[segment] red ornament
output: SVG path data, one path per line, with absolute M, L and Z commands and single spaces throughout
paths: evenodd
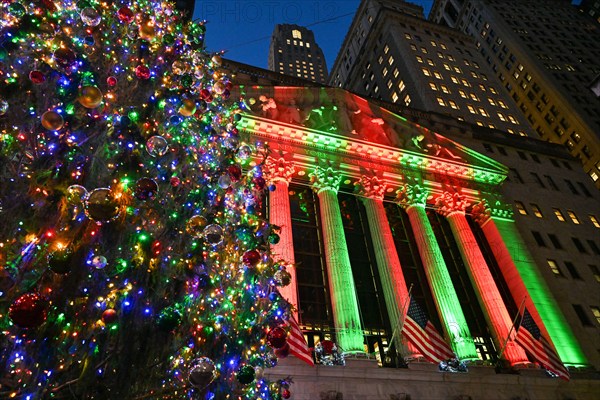
M 281 348 L 277 349 L 276 348 L 274 352 L 277 357 L 280 358 L 286 358 L 289 354 L 290 348 L 288 343 L 287 343 Z
M 59 48 L 54 51 L 53 56 L 55 62 L 61 67 L 67 69 L 72 67 L 76 62 L 77 58 L 75 53 L 71 49 L 67 48 Z
M 117 83 L 117 78 L 113 76 L 111 76 L 107 78 L 107 84 L 112 87 L 114 87 Z
M 263 190 L 265 186 L 266 183 L 264 178 L 260 177 L 255 177 L 253 180 L 253 182 L 256 186 L 258 190 Z
M 44 82 L 45 82 L 46 78 L 44 74 L 41 71 L 37 70 L 32 70 L 29 74 L 29 78 L 33 84 L 40 84 Z
M 330 355 L 333 354 L 335 344 L 333 341 L 327 340 L 321 340 L 320 343 L 323 349 L 324 354 Z
M 38 293 L 25 293 L 15 300 L 9 309 L 9 317 L 15 325 L 24 328 L 32 328 L 40 326 L 45 321 L 47 316 L 46 303 Z
M 206 101 L 207 102 L 212 102 L 213 98 L 212 94 L 211 93 L 208 89 L 202 89 L 200 92 L 200 98 Z
M 118 315 L 116 310 L 110 308 L 105 310 L 102 314 L 102 320 L 104 323 L 109 324 L 113 323 L 118 319 Z
M 138 78 L 142 80 L 148 80 L 150 77 L 150 69 L 147 67 L 143 65 L 138 65 L 136 68 L 135 72 L 137 77 Z
M 237 165 L 230 165 L 227 169 L 227 171 L 230 177 L 233 181 L 237 181 L 241 178 L 242 172 L 241 168 Z
M 267 340 L 270 346 L 277 349 L 284 347 L 287 343 L 287 333 L 284 329 L 280 327 L 276 327 L 270 331 L 267 335 Z
M 249 250 L 244 253 L 242 257 L 243 263 L 249 266 L 253 267 L 257 265 L 260 261 L 261 257 L 260 253 L 256 250 Z
M 170 180 L 170 183 L 172 187 L 178 187 L 181 183 L 181 182 L 180 178 L 176 177 L 172 177 Z
M 121 22 L 130 23 L 134 20 L 134 14 L 132 10 L 127 7 L 121 7 L 118 11 L 117 13 L 118 17 Z
M 291 393 L 288 389 L 284 388 L 283 390 L 282 388 L 281 394 L 282 398 L 287 399 L 289 399 L 291 397 Z

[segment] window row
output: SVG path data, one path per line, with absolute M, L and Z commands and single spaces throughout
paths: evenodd
M 531 231 L 533 237 L 535 241 L 539 247 L 547 248 L 548 247 L 545 240 L 543 236 L 540 232 L 536 231 Z M 590 254 L 580 239 L 574 237 L 570 237 L 573 244 L 578 251 L 583 254 Z M 554 248 L 558 250 L 563 250 L 564 248 L 557 235 L 548 233 L 547 235 Z M 587 239 L 587 243 L 592 252 L 597 255 L 600 255 L 600 248 L 592 239 Z
M 529 212 L 522 201 L 515 201 L 515 207 L 518 213 L 522 215 L 529 215 Z M 530 208 L 533 215 L 539 218 L 543 218 L 544 216 L 541 210 L 537 204 L 530 203 Z M 569 218 L 573 223 L 577 225 L 581 224 L 580 220 L 574 211 L 571 210 L 567 210 L 566 213 Z M 566 222 L 566 218 L 564 213 L 558 208 L 553 208 L 553 214 L 558 220 L 562 222 Z M 596 228 L 600 228 L 600 222 L 595 215 L 589 214 L 588 216 L 590 221 Z
M 514 182 L 523 184 L 525 183 L 530 184 L 533 180 L 541 189 L 551 189 L 555 191 L 559 191 L 561 190 L 550 175 L 543 175 L 545 179 L 543 179 L 535 172 L 531 172 L 529 173 L 532 179 L 525 181 L 517 169 L 510 167 L 510 173 L 507 180 Z M 577 182 L 577 188 L 571 180 L 567 179 L 563 179 L 567 187 L 572 194 L 579 195 L 583 194 L 587 197 L 593 197 L 591 193 L 583 182 Z

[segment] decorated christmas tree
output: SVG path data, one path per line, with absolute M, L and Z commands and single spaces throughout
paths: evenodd
M 289 306 L 276 289 L 290 279 L 284 267 L 272 260 L 268 243 L 278 241 L 277 232 L 261 215 L 262 194 L 266 187 L 261 168 L 265 153 L 247 145 L 235 126 L 245 103 L 240 99 L 230 99 L 231 83 L 222 68 L 219 55 L 208 53 L 203 47 L 204 24 L 185 20 L 170 2 L 157 0 L 70 0 L 2 1 L 0 26 L 0 398 L 33 399 L 276 399 L 289 397 L 288 381 L 268 382 L 263 377 L 264 369 L 276 365 L 275 349 L 285 354 Z

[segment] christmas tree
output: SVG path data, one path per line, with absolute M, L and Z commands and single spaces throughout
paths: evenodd
M 207 52 L 203 47 L 204 24 L 185 20 L 170 2 L 157 0 L 66 0 L 2 1 L 0 24 L 0 338 L 0 398 L 33 399 L 227 399 L 276 399 L 289 397 L 288 381 L 267 382 L 263 369 L 274 366 L 286 350 L 288 305 L 276 289 L 290 280 L 284 266 L 272 259 L 268 245 L 278 240 L 276 229 L 262 218 L 262 196 L 265 186 L 261 166 L 266 152 L 247 145 L 235 126 L 243 110 L 243 99 L 229 99 L 232 84 L 221 66 L 220 55 Z

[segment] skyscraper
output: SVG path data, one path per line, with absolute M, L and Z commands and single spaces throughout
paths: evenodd
M 347 89 L 359 94 L 428 111 L 434 111 L 450 115 L 460 120 L 486 127 L 500 129 L 509 133 L 527 136 L 535 134 L 512 101 L 501 89 L 502 84 L 480 55 L 472 38 L 451 28 L 440 26 L 424 19 L 422 8 L 409 3 L 388 0 L 382 1 L 364 0 L 359 7 L 330 74 L 330 85 Z
M 600 188 L 600 98 L 589 88 L 600 73 L 600 25 L 582 13 L 567 0 L 520 1 L 514 0 L 468 0 L 460 2 L 438 0 L 434 3 L 430 16 L 432 21 L 460 29 L 475 38 L 477 47 L 495 74 L 541 138 L 565 145 L 572 155 L 580 160 L 586 172 Z
M 269 69 L 283 74 L 300 77 L 324 84 L 327 78 L 327 67 L 323 52 L 316 42 L 312 31 L 304 27 L 292 24 L 277 24 L 272 35 L 269 51 L 268 65 Z

